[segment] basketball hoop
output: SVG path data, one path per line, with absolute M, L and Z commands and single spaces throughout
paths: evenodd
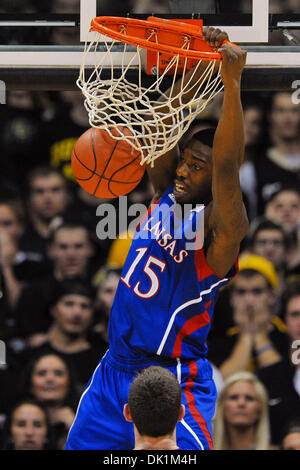
M 145 21 L 132 18 L 98 17 L 92 20 L 90 31 L 94 31 L 94 37 L 90 43 L 86 43 L 84 58 L 77 83 L 85 98 L 85 106 L 88 111 L 90 126 L 105 129 L 113 138 L 124 140 L 131 144 L 132 148 L 141 152 L 141 166 L 145 163 L 153 165 L 153 161 L 173 148 L 189 127 L 194 118 L 204 109 L 223 88 L 219 69 L 214 77 L 215 62 L 221 61 L 221 54 L 209 46 L 204 39 L 202 32 L 202 24 L 197 25 L 176 21 L 150 17 Z M 86 64 L 88 54 L 96 53 L 99 45 L 104 40 L 105 51 L 101 56 L 101 60 L 96 63 L 92 72 L 87 79 L 88 66 Z M 121 70 L 117 77 L 112 55 L 113 47 L 121 42 L 123 43 Z M 154 82 L 147 88 L 142 85 L 143 60 L 147 50 L 147 72 L 154 76 Z M 128 81 L 128 73 L 133 64 L 137 64 L 138 79 L 136 84 Z M 127 44 L 137 47 L 131 58 L 125 65 L 125 57 L 128 50 Z M 122 123 L 130 129 L 130 133 L 124 135 L 114 131 Z M 168 94 L 166 94 L 164 84 L 169 73 L 172 76 Z M 179 90 L 175 90 L 175 83 L 180 74 L 183 81 Z M 104 69 L 107 73 L 107 63 L 110 68 L 110 79 L 103 79 Z M 184 103 L 184 95 L 192 90 L 192 98 Z M 108 41 L 106 35 L 113 40 Z

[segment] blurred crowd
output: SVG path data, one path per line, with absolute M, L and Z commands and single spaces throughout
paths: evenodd
M 120 201 L 99 199 L 83 191 L 74 179 L 71 166 L 71 154 L 76 140 L 90 126 L 80 91 L 50 92 L 8 91 L 6 105 L 0 107 L 0 336 L 6 347 L 6 361 L 0 367 L 0 449 L 63 449 L 69 428 L 74 418 L 80 396 L 99 361 L 108 348 L 107 331 L 110 310 L 133 233 L 120 234 L 116 239 L 100 240 L 95 233 L 99 218 L 95 212 L 100 205 L 111 202 L 117 210 Z M 248 235 L 242 243 L 238 275 L 220 294 L 208 340 L 209 354 L 219 395 L 214 421 L 214 440 L 216 449 L 300 449 L 300 106 L 293 98 L 292 92 L 276 92 L 260 93 L 249 92 L 242 95 L 245 127 L 245 160 L 240 171 L 240 181 L 250 224 Z M 153 195 L 153 189 L 146 174 L 129 197 L 129 203 L 139 202 L 148 205 Z M 222 105 L 222 93 L 199 117 L 204 125 L 217 123 Z M 55 13 L 79 11 L 79 0 L 43 1 L 43 9 L 52 4 Z M 41 2 L 23 0 L 19 4 L 35 11 L 41 8 Z M 280 7 L 293 8 L 293 0 L 272 2 L 272 8 Z M 6 11 L 16 2 L 9 0 Z M 6 8 L 3 0 L 0 11 Z

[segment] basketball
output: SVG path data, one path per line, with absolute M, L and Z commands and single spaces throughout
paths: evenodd
M 71 162 L 74 175 L 77 182 L 84 190 L 93 195 L 100 198 L 115 198 L 129 193 L 136 187 L 143 177 L 146 165 L 140 165 L 141 157 L 141 152 L 134 149 L 130 143 L 124 140 L 120 140 L 113 138 L 105 129 L 90 128 L 83 134 L 77 140 L 73 150 Z M 133 133 L 126 127 L 121 126 L 109 130 L 115 137 L 122 135 L 131 137 Z

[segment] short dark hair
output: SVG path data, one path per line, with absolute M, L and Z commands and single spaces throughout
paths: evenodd
M 32 169 L 28 174 L 26 178 L 27 188 L 27 194 L 31 194 L 32 185 L 33 181 L 37 178 L 41 178 L 39 177 L 45 178 L 50 176 L 51 175 L 56 175 L 60 177 L 64 183 L 67 190 L 69 189 L 69 185 L 67 180 L 63 174 L 59 170 L 55 168 L 50 165 L 42 165 Z
M 216 130 L 216 128 L 212 127 L 213 128 L 209 128 L 201 130 L 197 132 L 193 135 L 193 139 L 195 139 L 201 142 L 211 148 L 213 147 L 213 143 Z
M 181 388 L 174 374 L 167 369 L 157 366 L 152 366 L 145 369 L 135 378 L 130 387 L 128 403 L 132 419 L 137 429 L 140 434 L 152 437 L 158 437 L 172 434 L 179 417 L 181 401 Z
M 260 275 L 265 281 L 268 289 L 272 289 L 273 288 L 270 282 L 266 277 L 261 271 L 250 268 L 246 268 L 248 269 L 243 269 L 239 271 L 238 275 L 233 281 L 231 285 L 232 290 L 234 290 L 235 286 L 235 280 L 242 277 L 246 279 L 250 279 L 258 275 Z
M 49 302 L 49 306 L 52 307 L 58 303 L 62 297 L 69 295 L 77 295 L 89 298 L 93 303 L 94 297 L 94 290 L 88 283 L 83 281 L 79 276 L 58 281 L 53 284 L 51 300 Z
M 255 244 L 258 233 L 263 230 L 276 230 L 280 232 L 282 234 L 285 247 L 288 247 L 289 243 L 289 239 L 282 225 L 276 223 L 271 220 L 264 218 L 262 218 L 255 226 L 255 227 L 252 232 L 251 230 L 248 238 L 250 246 L 254 247 L 252 246 Z
M 83 224 L 82 224 L 75 222 L 64 222 L 58 225 L 50 231 L 50 234 L 46 242 L 50 245 L 54 242 L 56 235 L 59 231 L 64 229 L 66 230 L 70 230 L 81 229 L 85 231 L 87 235 L 88 240 L 90 240 L 90 233 L 88 228 Z

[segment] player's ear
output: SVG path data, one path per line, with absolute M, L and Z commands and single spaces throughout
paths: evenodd
M 180 406 L 179 415 L 178 421 L 180 421 L 184 418 L 185 414 L 185 407 L 182 403 Z
M 126 420 L 126 421 L 131 422 L 133 422 L 131 415 L 130 410 L 128 403 L 126 403 L 123 408 L 123 414 Z

